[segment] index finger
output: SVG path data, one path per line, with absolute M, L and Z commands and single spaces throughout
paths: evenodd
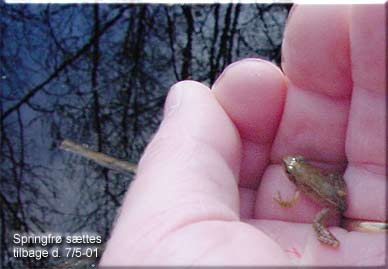
M 282 51 L 283 60 L 282 65 L 289 82 L 286 102 L 283 115 L 271 154 L 271 159 L 276 163 L 284 154 L 301 154 L 311 160 L 329 163 L 342 163 L 346 162 L 345 149 L 345 141 L 352 86 L 349 50 L 349 6 L 335 6 L 297 6 L 290 14 L 284 35 Z
M 268 167 L 264 175 L 257 195 L 255 213 L 256 218 L 271 219 L 276 219 L 299 222 L 312 222 L 320 206 L 303 195 L 293 208 L 287 210 L 279 206 L 273 199 L 278 191 L 287 199 L 291 198 L 296 186 L 288 180 L 279 163 L 283 155 L 304 155 L 306 159 L 327 170 L 343 170 L 346 164 L 345 141 L 352 86 L 349 52 L 349 6 L 301 6 L 294 7 L 289 16 L 284 35 L 282 51 L 282 65 L 288 80 L 288 89 L 282 118 L 276 135 L 271 154 L 271 159 L 274 165 Z

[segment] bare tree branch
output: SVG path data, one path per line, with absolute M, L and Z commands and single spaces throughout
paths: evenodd
M 90 49 L 90 48 L 99 37 L 99 36 L 93 36 L 87 44 L 86 44 L 79 50 L 73 55 L 60 64 L 54 71 L 51 75 L 50 75 L 42 82 L 33 88 L 29 90 L 27 94 L 23 97 L 14 105 L 4 112 L 1 118 L 2 121 L 9 116 L 13 112 L 18 109 L 27 102 L 46 85 L 59 75 L 61 71 L 63 71 L 66 67 L 70 65 L 78 59 L 83 54 Z M 125 7 L 119 10 L 121 11 L 115 17 L 104 25 L 100 32 L 100 36 L 109 29 L 120 18 L 126 9 Z

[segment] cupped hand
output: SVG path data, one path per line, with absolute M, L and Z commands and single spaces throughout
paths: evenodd
M 382 265 L 385 258 L 385 234 L 348 231 L 339 227 L 330 227 L 330 231 L 338 238 L 341 244 L 337 249 L 320 244 L 311 228 L 311 223 L 320 206 L 302 195 L 294 208 L 282 209 L 273 199 L 279 190 L 283 197 L 292 197 L 296 187 L 287 180 L 279 162 L 283 155 L 298 153 L 325 169 L 343 171 L 348 190 L 347 202 L 348 208 L 344 214 L 347 219 L 385 221 L 385 99 L 385 29 L 384 6 L 338 6 L 324 7 L 300 6 L 292 9 L 284 36 L 282 65 L 284 73 L 270 63 L 255 59 L 246 59 L 230 65 L 210 89 L 198 82 L 186 81 L 174 85 L 168 96 L 161 126 L 142 157 L 136 177 L 125 197 L 123 205 L 102 259 L 101 266 L 146 265 Z M 338 224 L 337 218 L 329 221 L 332 226 Z

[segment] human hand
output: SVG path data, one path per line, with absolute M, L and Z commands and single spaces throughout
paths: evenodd
M 101 266 L 144 265 L 382 265 L 385 257 L 385 234 L 350 232 L 338 227 L 329 228 L 342 244 L 336 250 L 319 243 L 310 225 L 320 207 L 302 196 L 294 208 L 285 210 L 272 201 L 278 190 L 285 196 L 291 196 L 295 187 L 287 181 L 279 163 L 281 156 L 297 152 L 325 167 L 340 169 L 344 168 L 348 191 L 348 209 L 345 213 L 346 218 L 385 221 L 385 93 L 385 34 L 384 7 L 361 6 L 350 8 L 345 6 L 323 7 L 299 6 L 290 15 L 283 45 L 283 63 L 284 75 L 273 65 L 263 61 L 248 59 L 233 64 L 227 68 L 210 90 L 197 82 L 187 81 L 178 83 L 171 89 L 165 107 L 165 115 L 162 123 L 140 162 L 136 178 L 126 195 L 120 214 L 101 262 Z M 339 223 L 334 219 L 331 224 Z

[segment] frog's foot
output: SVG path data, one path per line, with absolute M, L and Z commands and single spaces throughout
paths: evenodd
M 299 191 L 296 191 L 293 198 L 290 200 L 283 200 L 279 191 L 277 193 L 277 197 L 272 198 L 282 207 L 285 208 L 289 208 L 293 207 L 296 203 L 299 197 L 300 193 Z
M 329 213 L 329 209 L 328 208 L 324 208 L 317 214 L 314 220 L 313 224 L 313 228 L 317 235 L 318 240 L 324 244 L 329 245 L 333 247 L 338 247 L 340 243 L 339 242 L 329 230 L 325 227 L 323 223 Z

